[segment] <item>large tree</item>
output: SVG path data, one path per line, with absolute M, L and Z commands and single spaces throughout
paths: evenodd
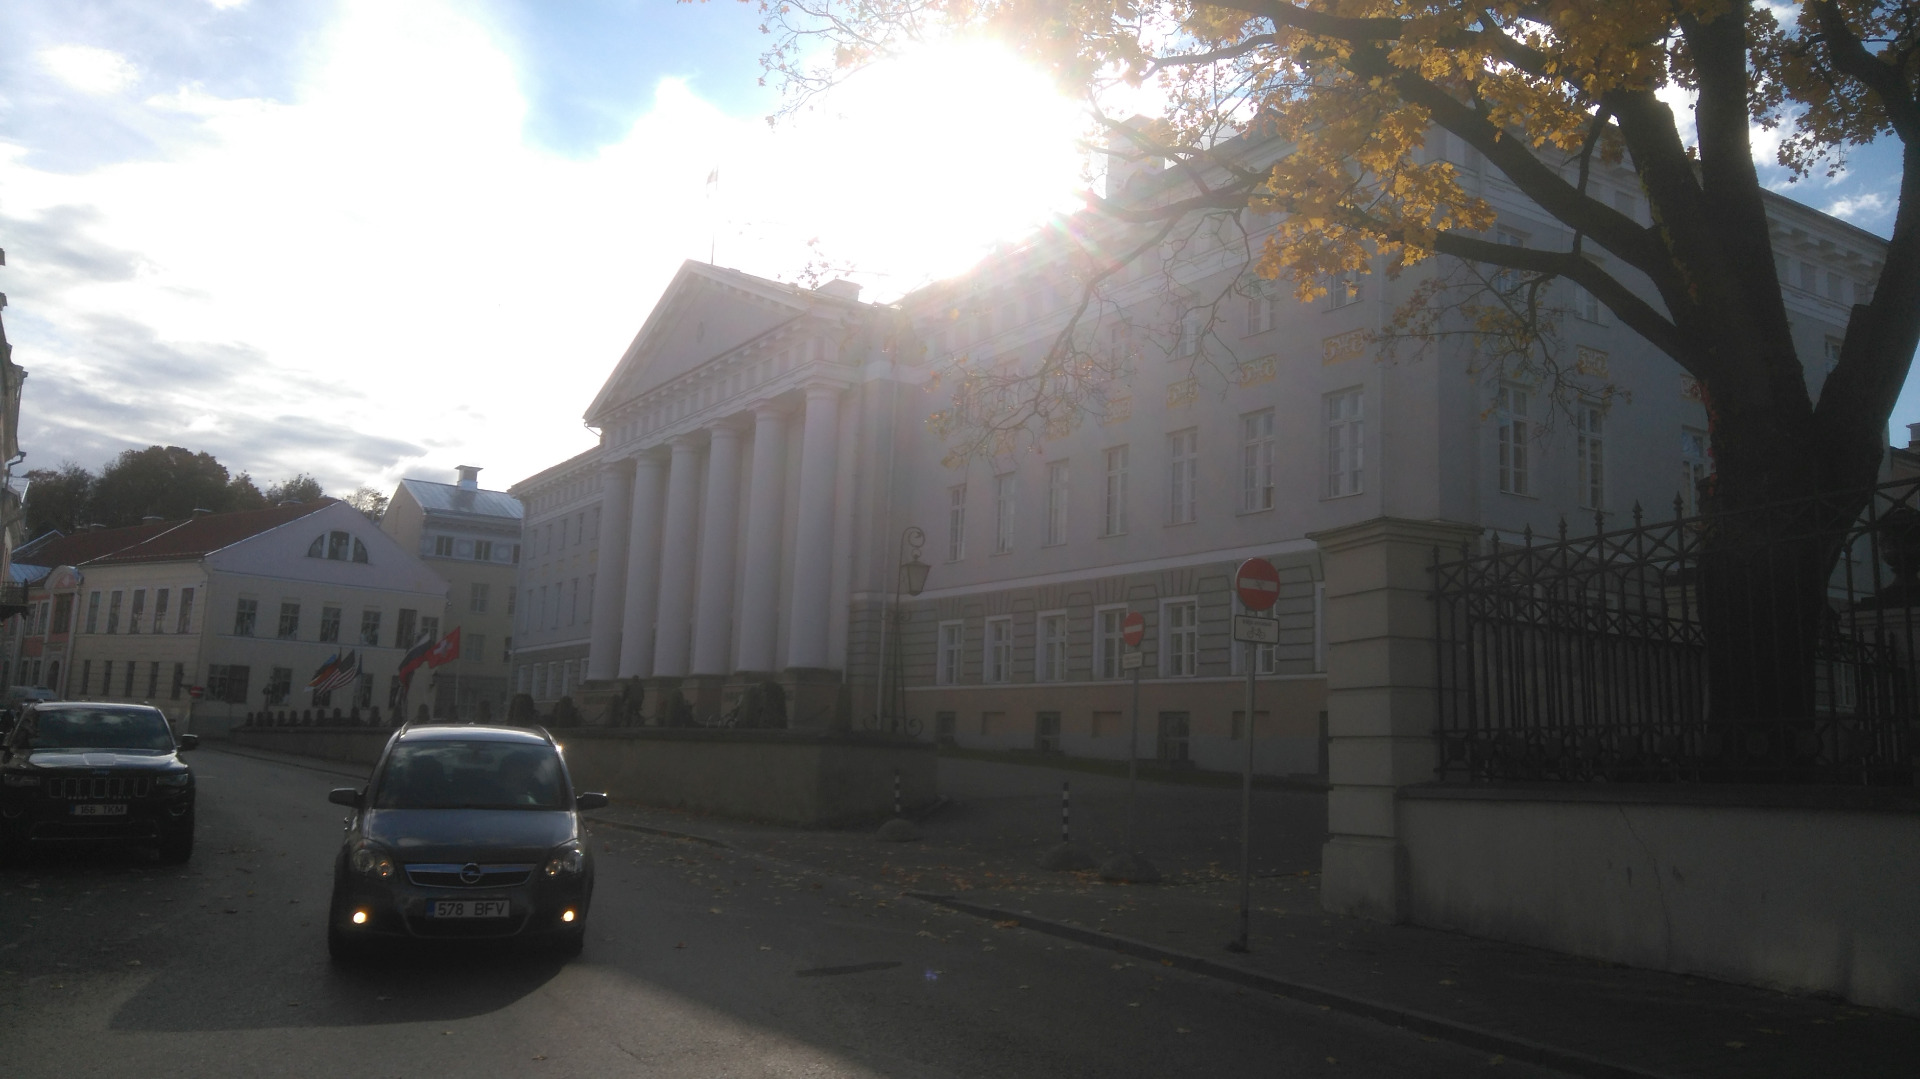
M 113 527 L 135 524 L 148 515 L 173 520 L 189 517 L 197 508 L 217 512 L 246 507 L 236 504 L 240 492 L 226 468 L 210 454 L 173 446 L 152 446 L 142 450 L 125 450 L 104 468 L 94 485 L 90 509 L 93 521 Z
M 1393 271 L 1439 255 L 1512 272 L 1483 276 L 1501 282 L 1570 278 L 1699 382 L 1710 406 L 1719 504 L 1732 507 L 1871 484 L 1884 451 L 1884 428 L 1920 338 L 1920 7 L 1914 0 L 1816 0 L 1785 10 L 1734 0 L 1559 0 L 1465 4 L 1449 0 L 857 0 L 786 0 L 768 5 L 769 69 L 803 95 L 915 40 L 960 31 L 997 35 L 1096 104 L 1115 83 L 1153 84 L 1167 110 L 1151 128 L 1100 120 L 1141 154 L 1175 161 L 1189 186 L 1149 206 L 1110 207 L 1114 214 L 1143 222 L 1248 206 L 1282 213 L 1258 266 L 1312 296 L 1331 277 L 1373 264 Z M 1900 142 L 1899 205 L 1883 268 L 1865 300 L 1853 306 L 1837 364 L 1814 400 L 1793 343 L 1770 241 L 1765 191 L 1753 158 L 1754 127 L 1785 129 L 1778 159 L 1798 177 L 1843 163 L 1847 149 L 1888 137 Z M 1452 132 L 1570 232 L 1570 243 L 1548 248 L 1503 246 L 1487 233 L 1493 214 L 1447 161 L 1419 151 L 1436 128 Z M 1637 174 L 1652 218 L 1645 226 L 1586 186 L 1591 166 L 1621 163 Z M 1248 170 L 1218 151 L 1222 138 L 1258 118 L 1291 150 L 1268 167 Z M 1691 137 L 1668 103 L 1676 91 L 1693 96 Z
M 89 470 L 73 461 L 65 461 L 56 469 L 34 469 L 25 473 L 29 482 L 24 510 L 26 538 L 37 537 L 51 530 L 69 533 L 87 525 L 95 478 Z

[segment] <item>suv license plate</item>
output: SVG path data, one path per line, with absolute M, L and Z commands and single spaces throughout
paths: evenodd
M 505 899 L 483 899 L 479 900 L 435 900 L 431 905 L 430 916 L 434 918 L 503 918 L 509 916 L 509 901 Z
M 128 808 L 126 804 L 78 804 L 71 807 L 72 814 L 78 816 L 122 816 L 127 814 Z

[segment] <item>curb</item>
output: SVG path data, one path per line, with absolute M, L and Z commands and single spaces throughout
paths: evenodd
M 236 747 L 231 743 L 203 743 L 200 748 L 249 759 L 301 768 L 306 770 L 365 780 L 371 765 L 355 770 L 350 762 L 336 761 L 329 758 L 309 757 Z
M 661 837 L 689 841 L 715 848 L 731 850 L 731 846 L 723 841 L 700 835 L 621 821 L 595 815 L 581 814 L 582 818 L 588 822 Z
M 1025 929 L 1132 956 L 1276 995 L 1386 1023 L 1474 1049 L 1499 1053 L 1507 1058 L 1597 1079 L 1673 1079 L 1670 1075 L 1612 1062 L 1446 1018 L 1252 970 L 1130 938 L 961 900 L 949 895 L 909 891 L 905 896 L 992 921 L 1011 921 Z

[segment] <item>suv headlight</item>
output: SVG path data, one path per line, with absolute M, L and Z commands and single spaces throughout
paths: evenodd
M 191 781 L 191 772 L 182 771 L 175 773 L 165 773 L 155 776 L 154 782 L 157 786 L 168 787 L 184 787 L 189 785 Z
M 36 787 L 40 785 L 41 777 L 37 775 L 17 774 L 8 774 L 4 776 L 4 785 L 10 787 Z
M 585 857 L 583 848 L 575 841 L 554 848 L 549 859 L 544 868 L 545 875 L 549 877 L 578 874 L 583 870 Z
M 381 879 L 390 878 L 394 872 L 394 864 L 389 854 L 380 847 L 370 844 L 364 844 L 354 849 L 349 858 L 349 866 L 353 871 L 362 875 Z

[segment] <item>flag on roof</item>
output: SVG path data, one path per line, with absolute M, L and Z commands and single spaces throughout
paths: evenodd
M 428 667 L 437 668 L 460 657 L 460 628 L 456 627 L 432 647 L 425 656 Z
M 431 633 L 422 633 L 417 641 L 402 658 L 396 672 L 402 679 L 406 679 L 426 661 L 435 643 Z
M 322 687 L 322 683 L 337 669 L 341 657 L 337 651 L 321 664 L 316 670 L 307 685 L 309 689 L 318 690 Z

